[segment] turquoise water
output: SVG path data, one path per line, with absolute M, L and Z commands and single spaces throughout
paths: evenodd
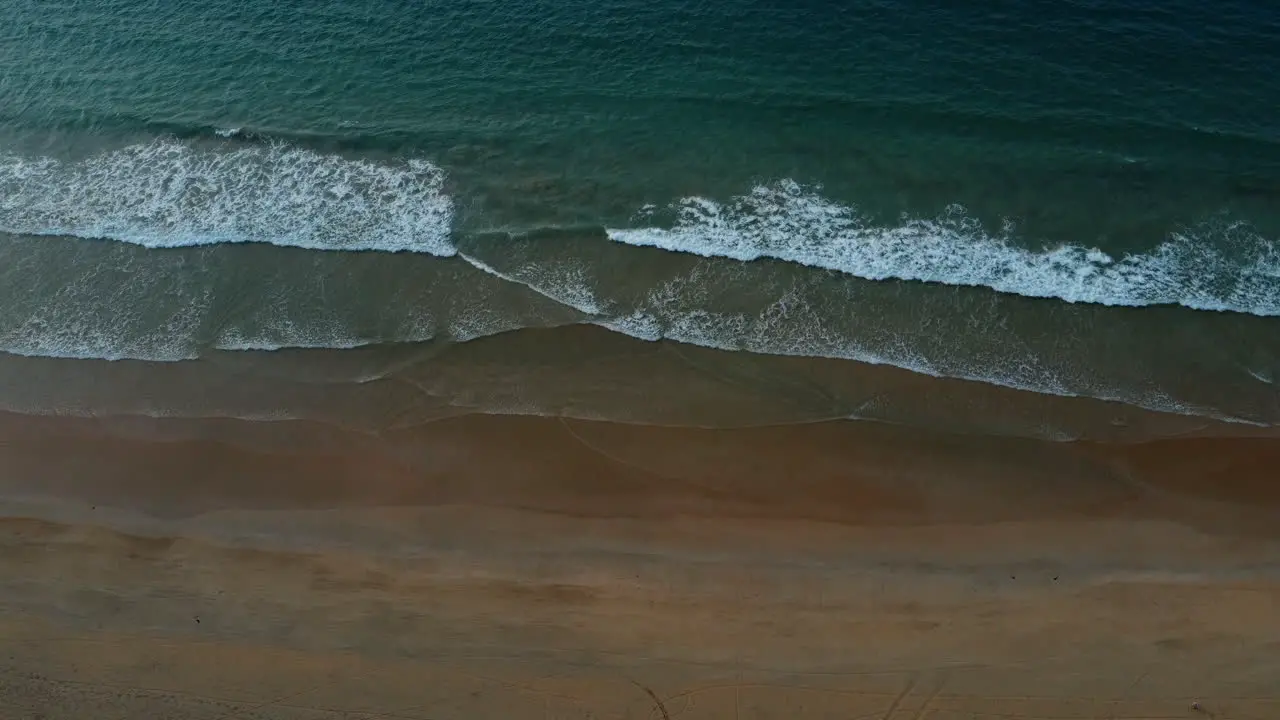
M 466 342 L 508 331 L 589 323 L 644 341 L 667 339 L 735 352 L 837 358 L 1054 394 L 1108 399 L 1150 409 L 1271 424 L 1280 419 L 1274 383 L 1280 359 L 1280 5 L 1263 2 L 998 2 L 960 10 L 923 2 L 392 2 L 47 2 L 0 0 L 6 22 L 0 33 L 0 350 L 16 355 L 172 362 L 216 352 Z

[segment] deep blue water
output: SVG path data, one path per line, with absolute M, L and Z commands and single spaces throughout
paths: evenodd
M 1280 415 L 1274 384 L 1280 362 L 1280 4 L 1264 2 L 992 2 L 988 3 L 539 0 L 525 2 L 285 1 L 275 3 L 0 0 L 0 350 L 24 355 L 178 360 L 222 349 L 352 346 L 471 339 L 523 328 L 592 323 L 645 340 L 664 338 L 737 351 L 844 358 L 1052 393 L 1114 399 L 1145 407 L 1273 423 Z

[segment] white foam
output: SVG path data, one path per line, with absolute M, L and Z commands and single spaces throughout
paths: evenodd
M 214 349 L 230 351 L 275 351 L 285 349 L 327 349 L 332 350 L 353 349 L 373 344 L 377 340 L 348 337 L 342 334 L 342 329 L 336 329 L 334 334 L 329 336 L 320 336 L 298 328 L 296 323 L 284 321 L 276 328 L 272 328 L 272 338 L 250 337 L 238 329 L 229 330 L 220 335 L 214 345 Z
M 839 271 L 870 280 L 899 279 L 991 288 L 1004 293 L 1107 305 L 1138 306 L 1174 304 L 1202 310 L 1231 311 L 1267 316 L 1280 315 L 1280 247 L 1242 224 L 1207 225 L 1174 234 L 1151 252 L 1115 257 L 1093 246 L 1069 245 L 1039 251 L 1018 245 L 1011 223 L 992 234 L 957 205 L 935 219 L 905 218 L 896 226 L 876 226 L 860 215 L 855 208 L 836 203 L 788 179 L 756 189 L 725 204 L 699 197 L 684 198 L 670 207 L 677 219 L 671 228 L 610 229 L 607 236 L 620 243 L 746 261 L 768 258 Z
M 1196 417 L 1206 417 L 1225 422 L 1269 428 L 1267 423 L 1238 417 L 1207 407 L 1194 406 L 1177 400 L 1162 392 L 1124 392 L 1115 388 L 1070 388 L 1050 376 L 1037 374 L 1038 367 L 1016 374 L 987 371 L 975 366 L 938 368 L 921 354 L 913 350 L 905 337 L 896 347 L 871 349 L 853 339 L 811 334 L 813 327 L 806 327 L 797 333 L 776 337 L 761 331 L 769 325 L 762 317 L 701 311 L 677 313 L 645 310 L 613 319 L 592 321 L 601 327 L 646 341 L 670 340 L 715 349 L 787 356 L 831 358 L 895 367 L 922 375 L 971 381 L 1018 390 L 1065 397 L 1083 397 L 1124 404 L 1152 411 Z M 1034 359 L 1020 359 L 1029 366 L 1037 365 Z
M 1253 377 L 1261 382 L 1271 385 L 1275 385 L 1274 376 L 1269 371 L 1263 370 L 1257 370 L 1246 368 L 1246 371 Z
M 27 315 L 13 318 L 14 322 L 0 324 L 0 351 L 23 356 L 107 360 L 143 359 L 170 362 L 194 358 L 198 355 L 192 339 L 201 323 L 207 318 L 212 297 L 207 291 L 193 294 L 167 312 L 148 314 L 145 309 L 126 301 L 130 294 L 102 297 L 90 283 L 72 279 L 63 289 L 56 301 L 49 301 Z M 143 285 L 149 288 L 155 285 L 144 278 Z
M 505 281 L 521 285 L 555 302 L 572 308 L 590 316 L 603 315 L 606 311 L 604 304 L 589 287 L 588 273 L 583 266 L 566 262 L 557 264 L 531 263 L 512 272 L 504 272 L 468 254 L 458 253 L 459 257 L 477 269 Z
M 170 140 L 160 140 L 93 156 L 76 162 L 0 154 L 0 231 L 32 235 L 62 235 L 120 240 L 154 248 L 254 242 L 321 250 L 415 251 L 450 257 L 455 251 L 450 239 L 454 203 L 443 191 L 444 171 L 423 159 L 385 165 L 312 152 L 284 145 L 198 149 Z
M 688 301 L 690 289 L 696 294 L 702 283 L 700 268 L 696 268 L 686 276 L 673 279 L 651 292 L 643 305 L 627 315 L 595 322 L 603 327 L 638 339 L 652 341 L 666 339 L 721 350 L 792 356 L 847 359 L 875 365 L 890 365 L 933 376 L 945 376 L 923 357 L 909 348 L 886 348 L 886 352 L 873 351 L 832 328 L 816 314 L 802 295 L 793 290 L 780 295 L 760 314 L 729 313 L 700 309 L 680 309 Z
M 1157 388 L 1126 389 L 1109 382 L 1105 374 L 1083 377 L 1062 377 L 1052 363 L 1043 363 L 1032 351 L 1022 354 L 1012 349 L 1006 357 L 929 356 L 911 328 L 867 326 L 860 332 L 851 332 L 846 320 L 815 307 L 810 296 L 797 287 L 783 291 L 760 313 L 716 311 L 714 302 L 707 302 L 707 265 L 699 264 L 686 274 L 674 278 L 654 288 L 641 303 L 628 313 L 589 321 L 607 329 L 647 341 L 670 340 L 726 351 L 851 360 L 867 364 L 892 366 L 923 375 L 980 382 L 1013 389 L 1066 397 L 1085 397 L 1124 404 L 1158 412 L 1210 418 L 1226 422 L 1264 426 L 1261 422 L 1182 401 Z M 858 305 L 852 297 L 845 305 Z

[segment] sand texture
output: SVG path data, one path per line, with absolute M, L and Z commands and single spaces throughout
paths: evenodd
M 1238 438 L 1111 447 L 979 439 L 850 422 L 736 431 L 678 430 L 532 418 L 460 418 L 377 438 L 302 424 L 218 422 L 156 423 L 3 416 L 0 466 L 0 718 L 84 719 L 377 718 L 818 718 L 906 720 L 977 718 L 1280 718 L 1280 495 L 1269 480 L 1278 450 L 1273 440 Z

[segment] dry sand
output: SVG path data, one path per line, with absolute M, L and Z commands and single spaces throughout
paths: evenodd
M 849 422 L 731 431 L 679 430 L 533 418 L 463 417 L 379 437 L 301 423 L 0 418 L 0 718 L 198 718 L 212 720 L 263 718 L 819 718 L 902 720 L 977 718 L 1280 718 L 1280 485 L 1280 441 L 1229 437 L 1118 447 L 989 440 Z

